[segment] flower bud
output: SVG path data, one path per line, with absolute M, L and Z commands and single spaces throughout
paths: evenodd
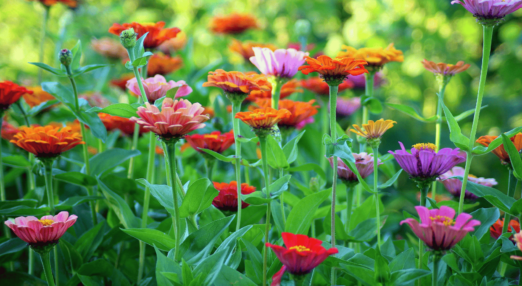
M 136 41 L 137 35 L 132 27 L 128 29 L 123 31 L 120 35 L 120 39 L 121 43 L 126 49 L 130 49 L 132 48 L 136 45 Z
M 311 26 L 310 28 L 310 23 L 309 21 L 304 19 L 300 19 L 295 22 L 294 30 L 296 34 L 298 37 L 307 36 L 310 32 Z
M 61 64 L 65 66 L 66 67 L 70 66 L 70 65 L 72 62 L 72 53 L 70 50 L 66 49 L 62 49 L 60 52 L 59 57 Z
M 320 184 L 318 178 L 314 177 L 312 177 L 311 179 L 310 177 L 309 185 L 310 191 L 311 189 L 313 193 L 319 192 L 320 188 Z

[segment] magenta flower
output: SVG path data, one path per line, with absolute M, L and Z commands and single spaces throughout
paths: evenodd
M 205 109 L 198 103 L 193 104 L 186 100 L 182 99 L 178 100 L 174 100 L 166 97 L 162 104 L 162 109 L 161 111 L 155 106 L 145 102 L 146 107 L 139 107 L 137 113 L 141 118 L 132 117 L 130 120 L 155 133 L 163 139 L 165 140 L 169 140 L 173 138 L 178 139 L 182 137 L 190 132 L 205 127 L 203 123 L 209 119 L 209 116 L 203 113 Z
M 358 153 L 353 153 L 357 170 L 363 179 L 367 177 L 374 172 L 373 161 L 374 160 L 373 155 L 364 152 L 357 154 Z M 342 160 L 338 157 L 338 166 L 337 170 L 338 176 L 343 182 L 349 186 L 353 186 L 359 183 L 357 177 Z M 333 157 L 328 158 L 328 159 L 333 169 Z M 378 164 L 382 166 L 380 159 L 378 159 Z
M 465 154 L 461 153 L 459 149 L 444 148 L 436 152 L 436 148 L 434 144 L 428 143 L 422 143 L 414 145 L 410 153 L 405 149 L 403 144 L 400 141 L 401 150 L 396 150 L 395 152 L 389 151 L 403 170 L 410 174 L 410 178 L 416 182 L 421 189 L 429 185 L 440 176 L 448 171 L 456 165 L 465 162 L 466 158 Z
M 351 115 L 358 110 L 361 106 L 361 98 L 359 97 L 348 98 L 348 99 L 343 98 L 339 97 L 337 100 L 337 105 L 336 112 L 337 110 L 337 115 L 342 116 L 349 116 Z
M 453 0 L 450 4 L 460 4 L 477 18 L 488 19 L 501 19 L 505 17 L 505 16 L 514 12 L 522 7 L 522 0 Z
M 249 58 L 250 60 L 264 75 L 290 79 L 297 73 L 298 69 L 305 61 L 304 56 L 308 56 L 308 53 L 303 52 L 292 49 L 280 49 L 273 51 L 267 48 L 254 47 L 253 49 L 255 56 Z
M 401 225 L 407 223 L 415 234 L 430 248 L 435 251 L 445 251 L 450 249 L 466 236 L 465 235 L 469 232 L 474 231 L 474 227 L 482 224 L 477 220 L 472 220 L 472 216 L 466 213 L 462 213 L 457 216 L 456 220 L 454 220 L 455 214 L 455 209 L 445 206 L 441 206 L 440 209 L 435 209 L 429 210 L 428 208 L 421 206 L 416 206 L 421 222 L 411 218 L 401 221 Z
M 442 175 L 437 179 L 442 182 L 445 187 L 455 198 L 459 198 L 461 192 L 462 182 L 458 179 L 450 177 L 464 177 L 465 170 L 461 167 L 454 167 Z M 478 178 L 470 174 L 467 179 L 471 182 L 489 187 L 491 187 L 498 184 L 495 179 L 491 178 L 490 179 L 482 178 Z M 465 199 L 476 200 L 477 196 L 467 190 L 465 192 Z
M 176 82 L 171 80 L 167 82 L 165 78 L 161 75 L 156 75 L 156 76 L 142 80 L 143 87 L 147 98 L 149 103 L 154 104 L 155 101 L 165 96 L 169 90 L 174 88 L 178 88 L 175 95 L 175 98 L 186 96 L 192 92 L 192 88 L 187 85 L 184 81 L 180 81 Z M 126 86 L 130 91 L 138 95 L 138 96 L 142 96 L 136 77 L 127 81 Z

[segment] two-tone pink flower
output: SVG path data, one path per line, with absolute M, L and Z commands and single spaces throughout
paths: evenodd
M 464 168 L 460 167 L 454 167 L 442 175 L 437 179 L 442 182 L 445 187 L 455 198 L 459 198 L 461 191 L 462 187 L 462 183 L 459 179 L 451 177 L 463 177 L 465 173 Z M 498 184 L 494 178 L 484 178 L 482 177 L 478 178 L 469 174 L 468 179 L 469 181 L 478 184 L 489 187 L 491 187 Z M 465 199 L 476 200 L 477 196 L 467 190 L 465 192 Z
M 355 160 L 355 165 L 359 173 L 363 179 L 371 175 L 374 171 L 373 161 L 374 161 L 373 155 L 363 152 L 358 154 L 353 152 L 353 156 Z M 338 166 L 337 170 L 338 176 L 343 182 L 349 186 L 353 186 L 359 183 L 357 176 L 349 168 L 342 160 L 343 159 L 338 158 Z M 333 157 L 327 158 L 333 168 Z M 382 165 L 381 161 L 379 159 L 377 164 Z
M 292 49 L 279 49 L 275 51 L 265 48 L 254 47 L 253 49 L 255 56 L 250 57 L 250 61 L 258 68 L 261 73 L 268 76 L 274 76 L 280 78 L 290 79 L 297 73 L 298 69 L 305 61 L 304 57 L 308 55 L 308 53 L 303 52 Z
M 191 87 L 187 85 L 185 81 L 182 80 L 177 82 L 171 80 L 167 82 L 165 78 L 161 75 L 157 75 L 150 78 L 145 79 L 141 79 L 143 86 L 145 94 L 149 103 L 154 104 L 155 101 L 165 96 L 170 89 L 178 88 L 175 95 L 175 98 L 183 97 L 189 94 L 193 91 Z M 133 78 L 127 81 L 126 86 L 130 91 L 139 96 L 143 96 L 139 88 L 139 84 L 136 78 Z

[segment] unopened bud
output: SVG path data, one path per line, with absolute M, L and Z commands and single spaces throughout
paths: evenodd
M 126 49 L 130 49 L 134 47 L 136 44 L 137 35 L 132 27 L 128 29 L 123 31 L 120 35 L 120 39 L 121 43 Z
M 65 66 L 66 67 L 70 66 L 70 65 L 72 62 L 72 53 L 70 50 L 66 49 L 62 49 L 60 52 L 59 57 L 61 64 Z
M 310 26 L 311 26 L 309 21 L 304 19 L 300 19 L 295 22 L 294 30 L 296 34 L 298 37 L 307 36 L 310 32 Z
M 310 190 L 314 193 L 319 192 L 320 188 L 320 186 L 319 181 L 317 177 L 313 177 L 310 179 L 309 186 Z

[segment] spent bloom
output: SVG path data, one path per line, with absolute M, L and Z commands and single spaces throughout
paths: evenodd
M 445 206 L 441 206 L 440 209 L 434 209 L 430 210 L 423 206 L 415 206 L 420 218 L 420 223 L 415 219 L 411 218 L 401 221 L 401 225 L 405 223 L 409 225 L 414 233 L 430 248 L 435 251 L 445 251 L 449 250 L 456 245 L 459 241 L 463 239 L 468 232 L 474 231 L 474 227 L 482 224 L 477 220 L 473 220 L 471 215 L 466 213 L 459 214 L 455 220 L 455 211 L 453 208 Z
M 456 166 L 450 170 L 440 176 L 437 180 L 441 181 L 447 190 L 456 198 L 460 198 L 462 183 L 459 179 L 451 177 L 463 177 L 466 171 L 461 167 Z M 498 184 L 494 178 L 478 178 L 470 174 L 469 174 L 467 179 L 471 182 L 485 186 L 490 187 Z M 477 196 L 467 190 L 465 192 L 465 199 L 477 200 Z
M 91 46 L 94 51 L 99 54 L 110 59 L 123 59 L 128 57 L 127 50 L 122 46 L 120 42 L 110 38 L 102 38 L 100 39 L 95 39 L 91 40 Z
M 500 219 L 498 219 L 490 228 L 490 233 L 491 235 L 494 239 L 498 239 L 502 234 L 504 223 L 504 218 Z M 518 221 L 514 219 L 511 219 L 509 223 L 508 228 L 508 232 L 510 232 L 510 234 L 513 230 L 514 232 L 519 233 L 520 231 L 520 225 Z M 513 239 L 512 235 L 511 237 L 510 235 L 510 239 Z
M 514 12 L 522 7 L 522 0 L 453 0 L 450 4 L 460 4 L 481 22 L 485 23 L 490 22 L 487 20 L 493 21 L 490 23 L 497 23 L 503 18 L 507 15 Z
M 156 53 L 149 58 L 148 66 L 147 70 L 147 74 L 150 78 L 156 75 L 167 75 L 180 69 L 183 65 L 183 60 L 179 57 L 171 57 L 167 55 L 161 54 Z
M 287 97 L 293 94 L 294 93 L 302 92 L 303 90 L 299 88 L 300 86 L 299 82 L 296 80 L 290 80 L 282 85 L 280 93 L 280 98 L 282 99 Z M 272 86 L 273 85 L 269 84 L 270 89 L 268 90 L 254 90 L 249 93 L 245 100 L 250 101 L 255 101 L 258 99 L 271 99 L 272 97 Z
M 137 35 L 138 39 L 142 37 L 144 34 L 148 33 L 144 41 L 143 45 L 145 49 L 151 49 L 156 48 L 160 45 L 166 41 L 176 37 L 176 35 L 180 32 L 180 28 L 164 28 L 166 22 L 160 21 L 161 22 L 146 24 L 141 24 L 136 22 L 120 24 L 116 23 L 109 29 L 109 32 L 115 35 L 120 35 L 124 31 L 130 28 L 132 28 Z
M 290 79 L 297 73 L 298 69 L 305 61 L 304 57 L 308 55 L 308 53 L 303 52 L 292 49 L 279 49 L 273 52 L 271 49 L 267 48 L 254 47 L 253 49 L 255 56 L 250 57 L 250 61 L 260 70 L 260 72 L 267 76 L 274 76 L 280 78 Z
M 258 26 L 256 18 L 248 14 L 244 14 L 234 13 L 229 15 L 223 16 L 218 16 L 214 17 L 211 21 L 210 26 L 211 31 L 217 34 L 228 34 L 233 35 L 242 33 L 250 29 L 256 29 L 260 26 Z
M 377 70 L 382 68 L 386 64 L 390 62 L 403 62 L 404 58 L 402 51 L 395 49 L 393 43 L 385 48 L 366 48 L 356 49 L 349 46 L 345 46 L 341 47 L 346 51 L 341 51 L 338 55 L 338 57 L 347 57 L 354 58 L 358 60 L 362 60 L 367 62 L 368 66 L 367 67 L 373 70 Z
M 347 98 L 338 97 L 337 100 L 337 104 L 336 111 L 337 115 L 341 116 L 341 117 L 345 116 L 349 116 L 351 115 L 358 110 L 361 106 L 361 98 L 359 97 Z
M 229 50 L 242 56 L 245 61 L 249 61 L 251 57 L 254 57 L 255 55 L 253 48 L 256 47 L 263 48 L 267 48 L 273 51 L 277 50 L 277 47 L 271 44 L 254 43 L 250 42 L 241 42 L 235 39 L 232 39 L 232 43 L 229 46 Z
M 222 133 L 219 131 L 215 131 L 208 134 L 202 134 L 186 135 L 185 139 L 195 150 L 201 153 L 206 154 L 199 149 L 208 149 L 218 153 L 222 153 L 229 148 L 234 144 L 234 136 L 233 131 Z
M 357 60 L 353 58 L 345 57 L 337 57 L 333 59 L 325 55 L 321 55 L 316 59 L 306 56 L 305 58 L 308 65 L 304 65 L 298 68 L 303 74 L 307 75 L 310 73 L 317 72 L 329 85 L 338 86 L 350 75 L 358 75 L 368 73 L 364 66 L 368 63 L 363 60 Z
M 11 104 L 15 103 L 21 96 L 27 93 L 33 94 L 33 91 L 29 90 L 10 81 L 2 81 L 0 84 L 0 113 L 9 108 Z
M 33 154 L 38 158 L 52 158 L 56 157 L 80 144 L 86 144 L 82 140 L 81 134 L 73 131 L 71 127 L 64 127 L 49 125 L 47 126 L 20 127 L 20 132 L 16 134 L 10 142 L 27 151 Z
M 46 92 L 39 86 L 35 86 L 33 87 L 26 88 L 31 91 L 33 92 L 31 93 L 25 93 L 24 92 L 23 97 L 25 101 L 30 107 L 34 107 L 48 101 L 56 99 L 52 96 L 52 95 Z
M 174 88 L 178 88 L 175 95 L 175 98 L 186 96 L 192 92 L 192 88 L 190 87 L 183 80 L 176 82 L 171 80 L 167 82 L 165 78 L 161 75 L 156 75 L 156 76 L 142 80 L 143 87 L 146 94 L 147 99 L 149 103 L 153 104 L 157 100 L 165 96 L 169 90 Z M 138 96 L 142 96 L 137 80 L 138 79 L 134 78 L 127 81 L 126 85 L 129 90 Z
M 203 85 L 203 87 L 219 87 L 231 101 L 236 100 L 242 101 L 253 91 L 257 90 L 266 91 L 271 90 L 271 86 L 264 75 L 260 75 L 256 73 L 244 73 L 235 71 L 227 72 L 221 69 L 219 69 L 213 72 L 209 72 L 208 79 Z
M 511 162 L 509 156 L 504 147 L 503 144 L 493 150 L 492 153 L 496 155 L 501 161 L 501 163 L 510 167 L 511 166 Z M 499 136 L 492 136 L 488 135 L 486 136 L 482 136 L 477 139 L 476 142 L 486 147 L 487 147 Z M 510 138 L 510 139 L 513 143 L 519 153 L 522 149 L 522 133 L 518 133 Z
M 373 165 L 374 161 L 373 154 L 367 154 L 366 151 L 358 154 L 353 152 L 353 156 L 355 160 L 355 165 L 359 173 L 363 179 L 367 177 L 374 172 L 374 167 Z M 338 164 L 337 170 L 338 176 L 346 185 L 351 187 L 359 183 L 358 179 L 355 173 L 352 172 L 347 165 L 343 162 L 341 158 L 337 158 Z M 334 164 L 333 157 L 328 158 L 332 169 Z M 382 160 L 378 159 L 378 164 L 382 165 L 381 161 Z
M 455 74 L 463 72 L 467 70 L 470 66 L 470 64 L 466 64 L 462 61 L 457 62 L 455 65 L 451 64 L 441 63 L 437 63 L 423 59 L 422 63 L 426 70 L 427 70 L 437 75 L 448 76 L 454 76 Z
M 279 110 L 287 110 L 290 112 L 290 116 L 281 119 L 278 124 L 279 128 L 302 128 L 305 124 L 313 122 L 313 116 L 317 114 L 317 110 L 320 106 L 314 105 L 315 100 L 313 100 L 306 102 L 295 101 L 286 99 L 284 99 L 279 102 Z M 262 108 L 271 107 L 272 99 L 258 99 L 256 102 L 257 105 Z
M 327 96 L 329 95 L 329 88 L 328 84 L 324 80 L 319 77 L 312 77 L 305 80 L 300 80 L 300 85 L 304 88 L 318 95 Z M 346 79 L 338 86 L 338 94 L 347 89 L 350 89 L 354 87 L 354 83 L 350 80 Z M 364 75 L 360 75 L 363 77 L 364 79 Z
M 220 193 L 213 200 L 212 204 L 217 208 L 224 211 L 236 212 L 238 208 L 237 185 L 237 181 L 232 181 L 229 183 L 225 183 L 213 182 L 214 188 Z M 253 193 L 256 189 L 256 188 L 245 183 L 241 183 L 241 194 L 246 195 Z M 243 209 L 250 205 L 242 201 L 241 208 Z
M 253 128 L 254 132 L 260 137 L 265 136 L 272 131 L 272 127 L 279 123 L 282 120 L 290 117 L 291 113 L 286 109 L 276 110 L 270 107 L 266 107 L 264 108 L 260 108 L 253 111 L 243 112 L 238 112 L 235 116 L 235 118 L 238 118 L 248 125 Z

